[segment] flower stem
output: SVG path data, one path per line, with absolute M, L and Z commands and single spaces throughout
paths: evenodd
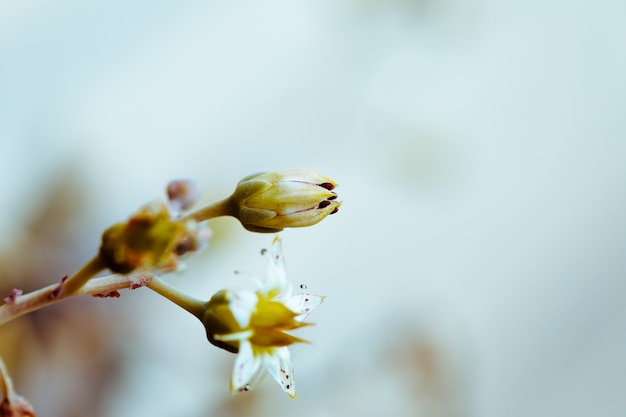
M 10 399 L 12 395 L 13 389 L 12 382 L 4 363 L 0 356 L 0 393 L 2 394 L 2 398 L 6 399 Z
M 76 292 L 86 284 L 93 277 L 100 272 L 106 269 L 106 266 L 100 257 L 96 256 L 89 261 L 71 277 L 61 284 L 62 285 L 61 290 L 59 295 L 69 295 Z
M 33 407 L 22 397 L 15 392 L 12 381 L 1 357 L 0 360 L 0 386 L 3 400 L 0 403 L 0 416 L 5 416 L 9 417 L 13 416 L 30 417 L 36 417 Z
M 181 217 L 178 221 L 182 221 L 193 220 L 199 222 L 222 216 L 233 216 L 233 205 L 230 198 L 214 203 L 208 206 L 203 207 L 195 211 L 189 213 Z
M 151 281 L 146 284 L 146 286 L 184 309 L 199 319 L 202 320 L 204 313 L 206 304 L 205 302 L 194 298 L 174 288 L 164 281 L 154 276 Z
M 92 279 L 79 290 L 72 292 L 62 291 L 57 295 L 54 293 L 58 291 L 59 284 L 54 284 L 24 295 L 17 296 L 14 301 L 8 302 L 0 306 L 0 325 L 4 324 L 23 315 L 70 297 L 82 295 L 93 295 L 108 294 L 114 291 L 129 288 L 132 284 L 137 282 L 138 278 L 138 274 L 130 274 L 128 275 L 113 275 Z

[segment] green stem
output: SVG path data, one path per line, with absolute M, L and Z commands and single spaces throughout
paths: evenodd
M 202 321 L 203 319 L 204 313 L 206 306 L 206 302 L 194 298 L 174 288 L 164 281 L 154 276 L 151 281 L 146 284 L 146 286 L 184 309 Z
M 230 198 L 214 203 L 208 206 L 203 207 L 193 212 L 187 214 L 181 217 L 178 221 L 183 221 L 192 220 L 199 222 L 210 219 L 223 216 L 233 216 L 234 214 L 233 204 Z
M 76 292 L 86 284 L 93 277 L 100 272 L 106 269 L 106 266 L 99 256 L 96 256 L 88 262 L 78 271 L 63 283 L 62 282 L 62 287 L 59 295 L 68 295 Z

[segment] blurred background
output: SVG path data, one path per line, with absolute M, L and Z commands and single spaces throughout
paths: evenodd
M 0 207 L 0 292 L 7 295 L 14 286 L 28 291 L 56 282 L 96 254 L 100 232 L 149 201 L 163 197 L 166 182 L 180 177 L 197 179 L 205 204 L 228 196 L 239 179 L 254 172 L 299 167 L 311 167 L 338 181 L 342 210 L 314 227 L 282 232 L 289 276 L 328 299 L 310 318 L 318 324 L 299 333 L 314 343 L 292 348 L 299 396 L 294 402 L 268 378 L 253 392 L 231 397 L 227 385 L 235 356 L 211 347 L 195 318 L 147 289 L 123 293 L 120 299 L 77 298 L 39 311 L 0 328 L 0 350 L 19 392 L 30 400 L 41 416 L 364 416 L 477 417 L 626 416 L 626 102 L 625 3 L 610 1 L 394 0 L 153 2 L 10 1 L 0 4 Z M 226 286 L 251 286 L 250 275 L 263 275 L 266 266 L 258 251 L 270 245 L 272 236 L 247 233 L 234 219 L 216 219 L 209 249 L 188 261 L 185 273 L 165 277 L 172 285 L 204 300 Z

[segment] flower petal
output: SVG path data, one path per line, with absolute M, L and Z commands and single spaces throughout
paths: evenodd
M 277 328 L 292 327 L 289 325 L 293 324 L 293 319 L 298 315 L 289 308 L 281 301 L 270 301 L 263 298 L 260 298 L 256 306 L 256 309 L 250 318 L 249 325 L 255 329 L 262 328 Z
M 264 365 L 266 370 L 278 383 L 281 387 L 291 398 L 295 399 L 296 397 L 294 377 L 293 369 L 290 357 L 290 353 L 287 347 L 272 349 L 272 352 L 267 354 Z
M 265 372 L 262 366 L 263 361 L 261 356 L 255 356 L 250 342 L 246 340 L 241 340 L 239 348 L 239 352 L 236 359 L 231 380 L 231 391 L 234 392 L 248 390 L 252 388 L 254 384 L 261 380 L 261 374 Z
M 282 246 L 280 238 L 276 236 L 273 241 L 271 250 L 266 252 L 268 259 L 268 265 L 265 278 L 259 291 L 265 294 L 270 298 L 272 298 L 289 294 L 291 290 L 287 280 L 285 263 L 282 251 Z
M 284 305 L 288 308 L 299 315 L 294 320 L 300 321 L 304 320 L 314 309 L 321 305 L 325 298 L 325 296 L 314 295 L 305 293 L 301 293 L 290 297 L 284 301 Z
M 242 329 L 248 326 L 251 316 L 256 309 L 258 298 L 256 294 L 248 291 L 228 291 L 227 295 L 229 303 L 230 312 Z

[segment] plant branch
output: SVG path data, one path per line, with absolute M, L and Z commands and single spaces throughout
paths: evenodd
M 206 304 L 205 302 L 194 298 L 174 288 L 164 281 L 154 276 L 151 281 L 146 284 L 146 286 L 184 309 L 202 321 L 204 314 Z
M 0 416 L 13 417 L 37 417 L 32 406 L 24 398 L 20 396 L 14 391 L 13 384 L 2 358 L 0 358 L 0 385 L 2 396 L 2 400 L 0 403 Z
M 102 260 L 100 256 L 96 256 L 88 262 L 72 276 L 63 283 L 59 295 L 71 295 L 79 290 L 92 278 L 100 272 L 106 269 L 106 265 Z
M 12 382 L 4 363 L 0 356 L 0 391 L 3 399 L 9 399 L 12 395 L 13 389 Z
M 4 324 L 23 315 L 70 297 L 84 295 L 106 295 L 118 290 L 132 288 L 142 279 L 146 277 L 146 272 L 124 275 L 111 275 L 99 278 L 92 279 L 75 292 L 59 291 L 68 281 L 64 284 L 54 284 L 40 289 L 27 294 L 17 296 L 11 301 L 0 306 L 0 325 Z
M 234 211 L 233 208 L 233 204 L 230 198 L 226 199 L 198 209 L 198 210 L 188 213 L 184 215 L 177 220 L 181 222 L 189 220 L 193 220 L 197 222 L 200 222 L 214 218 L 224 216 L 233 216 Z

